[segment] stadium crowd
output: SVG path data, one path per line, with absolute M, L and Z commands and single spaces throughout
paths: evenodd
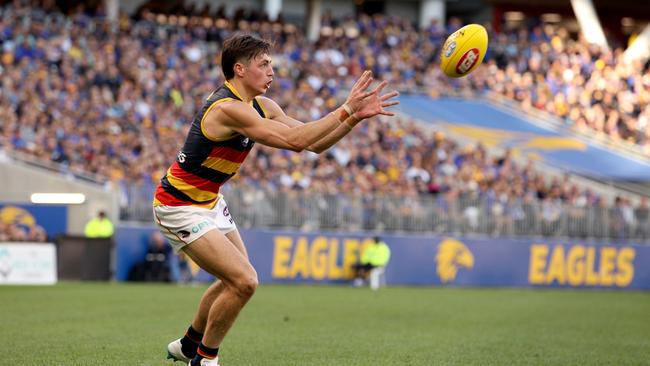
M 21 225 L 17 223 L 7 223 L 0 220 L 0 242 L 47 242 L 47 235 L 43 227 L 36 225 L 29 227 Z
M 2 87 L 0 97 L 0 148 L 28 153 L 43 160 L 57 162 L 72 172 L 97 173 L 124 188 L 123 206 L 150 201 L 153 189 L 180 147 L 192 117 L 212 89 L 223 82 L 218 55 L 220 42 L 237 29 L 253 31 L 276 42 L 276 76 L 269 95 L 298 120 L 315 120 L 338 105 L 337 94 L 367 67 L 400 90 L 424 90 L 433 95 L 452 89 L 472 91 L 490 89 L 520 102 L 524 107 L 544 109 L 566 119 L 567 123 L 649 147 L 650 77 L 647 67 L 621 66 L 616 62 L 621 52 L 602 52 L 570 38 L 568 31 L 551 31 L 543 27 L 500 34 L 492 39 L 490 60 L 472 76 L 450 81 L 437 69 L 437 51 L 445 35 L 462 25 L 456 18 L 445 27 L 434 25 L 421 31 L 405 20 L 384 16 L 339 20 L 324 18 L 321 39 L 310 44 L 298 26 L 256 20 L 242 11 L 232 18 L 158 16 L 144 11 L 137 20 L 122 16 L 117 24 L 106 23 L 101 16 L 78 13 L 66 15 L 16 3 L 0 8 L 0 30 Z M 531 164 L 517 164 L 509 152 L 496 155 L 480 145 L 463 147 L 439 132 L 430 131 L 406 119 L 388 122 L 378 119 L 365 123 L 325 155 L 298 154 L 261 147 L 256 148 L 231 185 L 279 191 L 296 190 L 308 192 L 394 195 L 404 198 L 403 210 L 417 210 L 418 197 L 432 196 L 437 210 L 459 216 L 471 227 L 481 213 L 490 212 L 496 217 L 495 230 L 513 232 L 516 222 L 527 215 L 526 202 L 540 206 L 537 214 L 551 226 L 563 215 L 583 215 L 581 207 L 597 208 L 619 217 L 621 233 L 644 224 L 643 203 L 635 209 L 628 200 L 621 198 L 612 203 L 564 178 L 548 179 Z M 453 202 L 460 202 L 481 201 L 481 209 L 470 209 L 476 205 L 453 205 L 458 212 L 449 211 Z
M 492 59 L 487 71 L 491 77 L 481 80 L 481 87 L 494 91 L 516 101 L 524 108 L 537 108 L 556 115 L 576 130 L 594 132 L 595 137 L 607 136 L 611 139 L 631 145 L 639 145 L 644 153 L 650 157 L 650 63 L 643 64 L 639 61 L 631 63 L 623 62 L 623 48 L 616 48 L 611 51 L 605 51 L 596 46 L 588 44 L 583 38 L 573 39 L 565 27 L 537 26 L 531 30 L 521 29 L 515 32 L 498 34 L 491 44 Z

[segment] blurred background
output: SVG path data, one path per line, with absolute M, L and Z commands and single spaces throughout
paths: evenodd
M 373 118 L 358 126 L 349 136 L 323 154 L 288 152 L 257 145 L 238 174 L 222 189 L 262 282 L 346 283 L 354 277 L 352 267 L 378 234 L 393 252 L 381 280 L 388 285 L 650 288 L 650 63 L 650 7 L 633 0 L 450 0 L 376 1 L 372 0 L 102 1 L 0 1 L 0 283 L 53 283 L 59 280 L 93 280 L 191 282 L 213 279 L 184 258 L 174 255 L 153 224 L 151 205 L 154 189 L 182 146 L 192 118 L 207 95 L 224 81 L 219 60 L 222 41 L 235 31 L 251 31 L 274 42 L 275 81 L 268 94 L 292 117 L 306 121 L 317 119 L 342 103 L 351 84 L 366 68 L 401 92 L 397 118 Z M 491 42 L 484 63 L 469 77 L 449 80 L 439 69 L 439 51 L 446 36 L 469 22 L 486 26 Z

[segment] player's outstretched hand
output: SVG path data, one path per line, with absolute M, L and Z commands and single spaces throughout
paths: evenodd
M 385 109 L 387 107 L 399 104 L 399 100 L 390 100 L 400 95 L 396 90 L 382 95 L 380 95 L 381 91 L 387 86 L 388 82 L 383 80 L 375 89 L 370 92 L 367 92 L 362 104 L 358 110 L 355 110 L 354 117 L 360 120 L 378 115 L 394 116 L 394 113 Z
M 366 91 L 373 81 L 372 71 L 365 71 L 353 86 L 345 103 L 347 104 L 354 113 L 354 117 L 360 120 L 378 115 L 379 114 L 390 116 L 395 114 L 384 108 L 398 104 L 400 102 L 392 99 L 399 95 L 398 91 L 393 91 L 380 96 L 381 91 L 386 87 L 387 83 L 386 81 L 381 82 L 373 91 Z
M 364 99 L 370 94 L 365 90 L 369 87 L 373 80 L 372 73 L 371 71 L 365 70 L 353 86 L 351 90 L 345 103 L 349 106 L 352 111 L 355 112 L 360 109 L 364 103 Z

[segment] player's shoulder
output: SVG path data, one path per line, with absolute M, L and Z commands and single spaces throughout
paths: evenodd
M 224 100 L 223 102 L 219 104 L 218 109 L 229 114 L 230 113 L 244 110 L 248 110 L 251 106 L 238 99 L 234 98 L 228 98 L 228 100 Z
M 279 107 L 279 106 L 275 101 L 268 97 L 264 96 L 258 96 L 254 98 L 258 101 L 257 102 L 261 104 L 265 107 Z
M 205 115 L 210 118 L 214 118 L 221 114 L 222 111 L 228 112 L 242 108 L 246 108 L 246 104 L 240 100 L 235 98 L 227 97 L 213 101 L 207 109 Z
M 232 124 L 246 124 L 255 120 L 259 117 L 252 105 L 237 99 L 232 100 L 224 103 L 218 108 L 218 112 L 214 114 L 213 119 L 218 122 L 223 123 L 227 125 Z
M 282 110 L 278 103 L 272 99 L 265 96 L 257 96 L 256 99 L 261 106 L 264 110 L 267 115 L 267 118 L 272 118 L 277 115 L 282 114 Z

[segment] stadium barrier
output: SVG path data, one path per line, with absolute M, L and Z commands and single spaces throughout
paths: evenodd
M 650 246 L 599 241 L 587 243 L 571 240 L 473 238 L 413 235 L 381 235 L 392 249 L 392 258 L 386 270 L 386 281 L 388 285 L 459 286 L 478 287 L 587 288 L 636 289 L 650 290 Z M 304 233 L 293 231 L 253 230 L 242 229 L 241 232 L 261 283 L 308 283 L 339 284 L 350 283 L 351 265 L 357 261 L 364 247 L 371 243 L 372 234 Z M 120 226 L 116 232 L 117 254 L 117 280 L 126 280 L 132 266 L 143 259 L 149 237 L 154 227 Z M 194 267 L 197 280 L 211 280 L 212 277 Z
M 299 231 L 358 231 L 454 233 L 454 235 L 476 234 L 494 236 L 533 236 L 556 237 L 636 239 L 647 242 L 650 238 L 650 221 L 647 215 L 635 214 L 630 218 L 619 208 L 594 205 L 574 205 L 553 201 L 527 201 L 519 199 L 512 199 L 504 202 L 467 195 L 452 197 L 425 195 L 407 198 L 402 195 L 376 194 L 369 196 L 341 193 L 327 194 L 304 191 L 276 191 L 238 186 L 232 186 L 225 194 L 231 213 L 240 227 L 295 229 Z M 128 206 L 122 210 L 122 219 L 149 223 L 153 222 L 151 206 L 153 187 L 137 186 L 128 191 Z
M 58 272 L 59 278 L 63 280 L 106 281 L 112 279 L 112 239 L 100 238 L 87 238 L 83 236 L 61 236 L 57 238 L 57 250 Z

